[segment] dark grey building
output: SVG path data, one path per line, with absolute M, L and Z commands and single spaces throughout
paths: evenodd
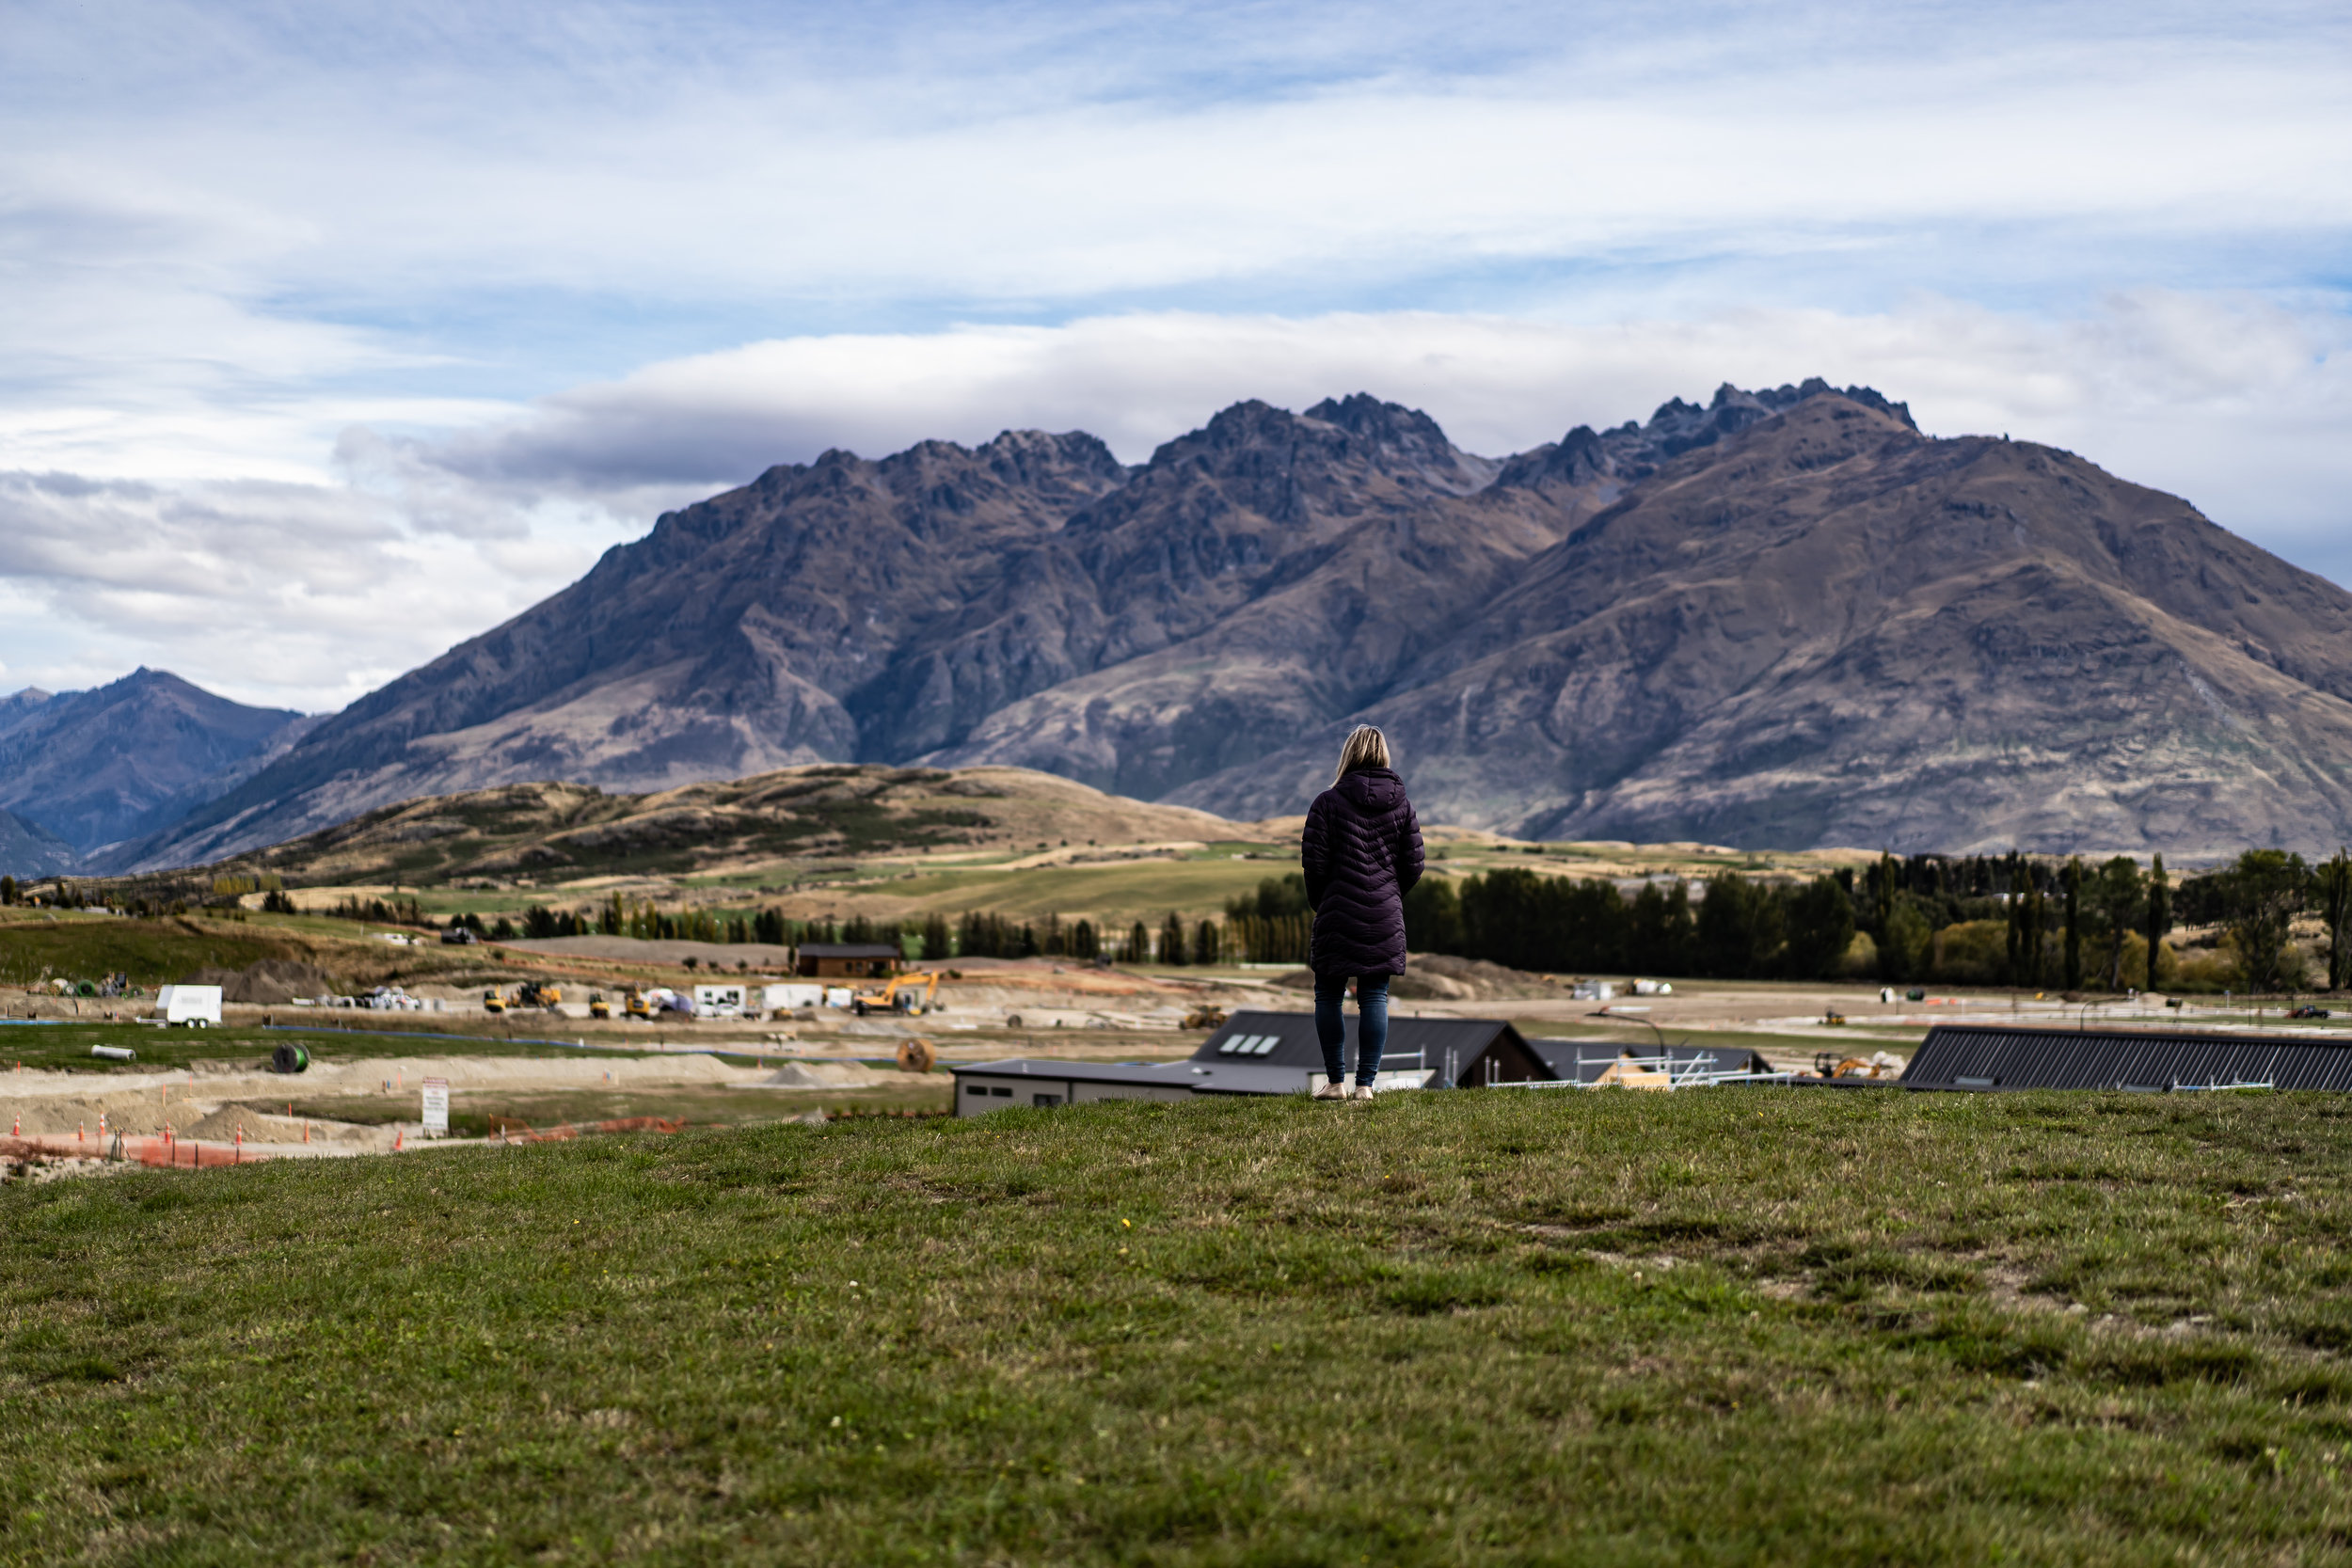
M 2013 1028 L 1979 1025 L 1940 1025 L 1931 1030 L 1898 1082 L 1904 1088 L 1979 1091 L 2046 1088 L 2164 1092 L 2260 1085 L 2280 1089 L 2352 1090 L 2352 1037 L 2317 1032 L 2257 1035 Z
M 1113 1099 L 1182 1100 L 1200 1095 L 1307 1094 L 1324 1075 L 1312 1014 L 1245 1010 L 1235 1014 L 1187 1060 L 1154 1064 L 1107 1064 L 1029 1058 L 954 1066 L 957 1115 L 966 1116 L 1016 1106 L 1050 1106 Z M 1510 1022 L 1495 1020 L 1393 1018 L 1376 1089 L 1482 1086 L 1550 1080 L 1555 1076 Z M 1354 1062 L 1357 1021 L 1352 1010 L 1346 1020 L 1348 1062 Z

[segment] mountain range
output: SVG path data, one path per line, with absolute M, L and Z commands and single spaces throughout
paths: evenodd
M 92 689 L 56 694 L 27 688 L 0 700 L 0 807 L 31 834 L 11 832 L 0 840 L 0 858 L 9 869 L 52 873 L 108 853 L 111 847 L 168 828 L 248 778 L 294 743 L 315 721 L 288 710 L 252 707 L 215 695 L 169 673 L 140 668 L 119 681 Z
M 562 592 L 287 739 L 196 810 L 100 857 L 117 867 L 191 863 L 291 838 L 406 799 L 545 779 L 642 793 L 821 761 L 1038 768 L 1109 791 L 1249 819 L 1302 810 L 1351 722 L 1382 722 L 1425 817 L 1536 836 L 1943 849 L 2158 849 L 2194 857 L 2263 843 L 2328 849 L 2352 832 L 2352 595 L 2224 531 L 2183 500 L 2119 480 L 2074 453 L 1997 436 L 1928 437 L 1899 402 L 1818 381 L 1687 403 L 1500 459 L 1463 451 L 1426 415 L 1360 394 L 1295 412 L 1242 402 L 1131 467 L 1085 433 L 1009 432 L 975 449 L 933 440 L 876 461 L 835 451 L 668 515 Z

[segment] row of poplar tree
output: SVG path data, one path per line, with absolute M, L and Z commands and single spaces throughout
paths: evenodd
M 2024 987 L 2160 989 L 2169 977 L 2169 934 L 2183 927 L 2219 929 L 2242 985 L 2256 991 L 2290 990 L 2307 982 L 2292 930 L 2298 918 L 2318 916 L 2328 989 L 2352 984 L 2352 859 L 2343 852 L 2314 866 L 2292 852 L 2264 849 L 2174 884 L 2158 855 L 2148 868 L 2122 855 L 2091 864 L 2078 857 L 1885 855 L 1870 864 L 1801 879 L 1721 872 L 1701 882 L 1645 880 L 1629 894 L 1609 879 L 1569 879 L 1513 865 L 1459 879 L 1425 876 L 1404 900 L 1409 947 L 1547 973 L 1636 973 L 1678 978 L 1842 978 L 1865 970 L 1895 983 L 1930 978 L 1944 938 L 1965 932 L 1984 956 L 1972 978 Z M 524 914 L 522 935 L 607 934 L 784 945 L 811 942 L 884 942 L 925 957 L 1068 958 L 1079 961 L 1188 963 L 1308 961 L 1313 923 L 1302 876 L 1291 872 L 1227 901 L 1223 920 L 1187 922 L 1171 911 L 1156 927 L 968 911 L 952 921 L 938 913 L 907 929 L 868 920 L 798 922 L 771 910 L 745 914 L 662 911 L 615 895 L 593 915 L 532 908 Z
M 2328 989 L 2352 982 L 2352 859 L 2342 853 L 2316 866 L 2284 850 L 2250 850 L 2217 870 L 2171 884 L 2159 855 L 2147 869 L 2123 855 L 2092 865 L 2079 858 L 1883 856 L 1869 865 L 1797 881 L 1724 872 L 1707 879 L 1694 900 L 1685 880 L 1643 883 L 1629 897 L 1609 879 L 1549 877 L 1513 866 L 1454 882 L 1426 877 L 1405 899 L 1409 945 L 1535 971 L 1624 973 L 1725 978 L 1832 978 L 1853 974 L 1858 956 L 1879 977 L 1899 982 L 1929 977 L 1940 937 L 1967 927 L 1979 939 L 1999 935 L 1977 978 L 2024 987 L 2159 987 L 2172 959 L 2165 938 L 2181 927 L 2219 928 L 2243 985 L 2255 991 L 2291 990 L 2305 983 L 2292 926 L 2307 913 L 2320 917 Z

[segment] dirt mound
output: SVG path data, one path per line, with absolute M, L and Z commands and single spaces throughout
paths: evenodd
M 1412 954 L 1406 974 L 1391 978 L 1391 997 L 1408 1000 L 1477 1001 L 1486 1000 L 1556 998 L 1564 994 L 1565 987 L 1543 977 L 1486 961 L 1441 955 Z M 1273 984 L 1289 989 L 1312 991 L 1314 980 L 1311 971 L 1301 970 L 1279 976 Z
M 224 989 L 224 1000 L 255 1005 L 284 1005 L 298 997 L 314 997 L 334 992 L 339 989 L 328 974 L 310 964 L 291 959 L 263 959 L 250 966 L 241 974 L 234 989 Z
M 184 983 L 221 986 L 225 1003 L 266 1006 L 282 1006 L 297 998 L 333 994 L 340 989 L 326 973 L 298 959 L 262 959 L 241 971 L 209 966 L 196 971 Z
M 297 1144 L 304 1141 L 307 1128 L 309 1141 L 315 1143 L 389 1145 L 393 1132 L 389 1128 L 294 1117 L 232 1102 L 180 1131 L 182 1136 L 211 1142 L 231 1142 L 241 1131 L 246 1144 Z
M 882 1071 L 856 1063 L 837 1063 L 792 1062 L 784 1065 L 761 1084 L 766 1086 L 795 1088 L 842 1088 L 864 1087 L 901 1081 L 904 1075 L 894 1071 Z

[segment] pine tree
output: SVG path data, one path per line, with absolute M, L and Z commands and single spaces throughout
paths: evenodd
M 1159 938 L 1159 961 L 1164 964 L 1180 967 L 1187 964 L 1186 937 L 1181 915 L 1170 910 L 1164 920 Z
M 2080 907 L 2083 872 L 2079 857 L 2070 857 L 2064 871 L 2063 893 L 2064 990 L 2078 991 L 2082 985 Z
M 2159 852 L 2153 856 L 2148 892 L 2147 925 L 2146 990 L 2154 991 L 2159 988 L 2163 939 L 2171 927 L 2170 895 L 2162 856 Z

